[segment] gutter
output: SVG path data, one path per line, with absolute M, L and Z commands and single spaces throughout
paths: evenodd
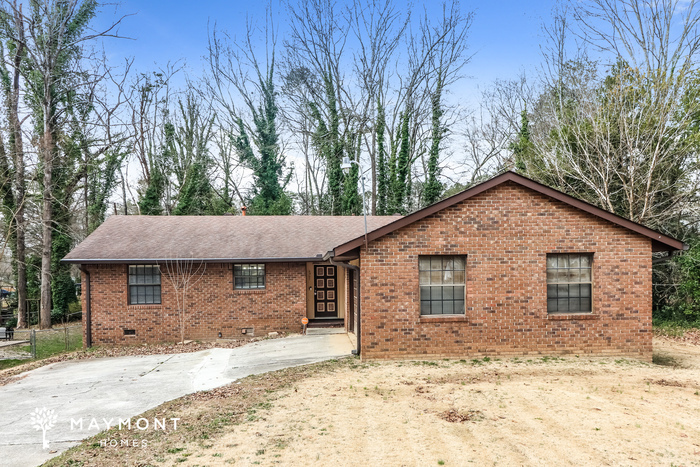
M 85 286 L 85 297 L 86 307 L 85 314 L 86 336 L 86 347 L 88 348 L 92 347 L 91 317 L 91 301 L 90 274 L 88 269 L 81 265 L 79 269 L 85 274 L 86 283 Z
M 319 255 L 312 257 L 286 258 L 194 258 L 190 257 L 180 258 L 134 258 L 112 259 L 93 259 L 65 258 L 60 261 L 64 263 L 87 264 L 155 264 L 180 261 L 214 263 L 258 263 L 289 262 L 310 262 L 319 261 L 323 255 Z
M 356 345 L 357 349 L 352 351 L 352 355 L 360 355 L 361 351 L 361 291 L 360 268 L 361 267 L 342 262 L 336 262 L 332 260 L 334 254 L 331 250 L 323 256 L 324 261 L 329 261 L 331 264 L 355 271 L 357 275 L 357 289 L 355 302 L 357 303 L 357 327 L 355 330 L 357 340 Z M 351 288 L 352 284 L 350 284 Z

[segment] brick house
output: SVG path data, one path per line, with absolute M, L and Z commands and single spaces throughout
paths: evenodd
M 220 216 L 186 217 L 112 216 L 63 260 L 81 265 L 86 345 L 173 341 L 180 340 L 180 319 L 176 268 L 191 267 L 191 286 L 187 291 L 184 333 L 186 339 L 214 339 L 266 334 L 271 331 L 301 331 L 301 320 L 342 323 L 364 358 L 461 357 L 485 355 L 562 354 L 608 354 L 650 359 L 652 350 L 651 309 L 652 252 L 685 249 L 684 243 L 515 174 L 508 172 L 407 216 L 369 216 L 366 235 L 362 217 L 300 216 Z

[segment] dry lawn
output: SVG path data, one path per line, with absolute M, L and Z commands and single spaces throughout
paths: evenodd
M 149 448 L 100 448 L 99 437 L 55 460 L 55 466 L 73 462 L 91 465 L 361 465 L 700 465 L 700 346 L 657 337 L 653 364 L 624 359 L 575 357 L 423 362 L 362 363 L 354 359 L 248 378 L 240 384 L 183 399 L 159 409 L 162 414 L 178 413 L 183 419 L 180 430 L 167 434 L 145 434 Z M 124 434 L 109 432 L 104 437 L 113 438 Z

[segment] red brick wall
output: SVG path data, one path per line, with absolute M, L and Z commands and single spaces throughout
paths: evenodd
M 185 322 L 185 339 L 209 340 L 217 338 L 219 332 L 226 338 L 241 338 L 241 328 L 254 328 L 254 336 L 260 336 L 272 331 L 301 332 L 301 320 L 306 314 L 306 271 L 304 263 L 267 263 L 266 268 L 266 289 L 251 291 L 233 290 L 232 264 L 207 264 L 201 278 L 190 290 Z M 91 275 L 92 334 L 93 344 L 118 344 L 166 342 L 176 342 L 180 340 L 179 314 L 173 287 L 166 277 L 165 267 L 161 267 L 162 273 L 162 305 L 127 305 L 127 265 L 87 265 Z M 124 336 L 124 329 L 136 329 L 136 336 Z M 82 294 L 83 310 L 87 308 Z
M 651 317 L 651 240 L 640 235 L 513 183 L 497 187 L 370 243 L 368 250 L 361 251 L 362 311 L 362 356 L 369 359 L 423 357 L 473 357 L 532 354 L 603 354 L 631 356 L 650 360 L 652 348 Z M 466 316 L 460 318 L 420 317 L 418 255 L 466 255 Z M 557 253 L 593 252 L 593 314 L 584 316 L 578 315 L 559 316 L 548 315 L 546 301 L 546 254 Z

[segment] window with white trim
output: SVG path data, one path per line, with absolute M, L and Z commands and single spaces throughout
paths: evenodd
M 419 275 L 420 293 L 421 315 L 446 315 L 465 314 L 465 291 L 466 287 L 465 276 L 465 256 L 419 256 Z
M 547 254 L 547 313 L 592 313 L 592 254 Z

